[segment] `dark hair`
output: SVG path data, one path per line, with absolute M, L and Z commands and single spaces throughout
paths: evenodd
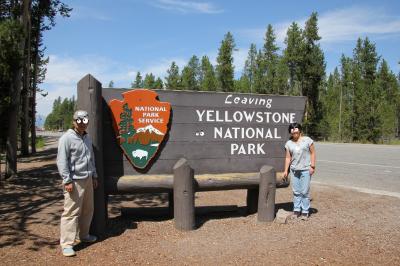
M 301 124 L 297 123 L 291 123 L 288 128 L 289 135 L 290 134 L 292 129 L 298 128 L 300 132 L 302 132 L 302 128 Z

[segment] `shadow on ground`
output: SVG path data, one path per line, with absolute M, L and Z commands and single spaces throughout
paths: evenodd
M 18 170 L 18 177 L 11 178 L 2 183 L 0 190 L 0 248 L 25 245 L 27 249 L 35 251 L 44 248 L 57 248 L 59 244 L 59 222 L 63 207 L 63 198 L 61 180 L 59 176 L 55 162 L 57 150 L 55 147 L 38 152 L 35 156 L 18 158 L 18 162 L 29 163 L 33 164 L 24 170 Z M 110 200 L 110 214 L 120 212 L 118 205 L 121 199 L 131 201 L 140 206 L 159 206 L 168 202 L 168 194 L 138 194 L 119 196 Z M 137 224 L 124 216 L 115 217 L 111 217 L 108 221 L 108 229 L 105 238 L 121 235 L 126 229 L 137 229 Z M 48 164 L 38 166 L 37 162 L 48 162 Z M 80 247 L 84 247 L 89 244 L 80 244 Z
M 168 193 L 149 193 L 145 194 L 125 195 L 113 195 L 109 197 L 109 211 L 110 217 L 108 221 L 108 237 L 116 236 L 120 234 L 124 231 L 121 226 L 127 229 L 133 229 L 137 227 L 136 223 L 146 221 L 159 222 L 173 219 L 173 207 L 168 205 L 169 201 L 169 197 Z M 207 221 L 214 220 L 239 217 L 245 217 L 249 215 L 248 211 L 246 207 L 239 207 L 236 205 L 222 205 L 218 206 L 198 206 L 195 208 L 196 222 L 196 228 L 201 228 Z
M 59 241 L 59 232 L 58 228 L 63 202 L 62 188 L 55 161 L 57 149 L 51 146 L 30 157 L 18 158 L 19 162 L 30 164 L 24 170 L 20 170 L 17 177 L 10 179 L 3 183 L 0 189 L 0 248 L 26 245 L 27 249 L 36 251 L 42 248 L 57 248 Z M 109 216 L 105 238 L 118 236 L 130 229 L 137 229 L 137 222 L 148 221 L 165 221 L 173 218 L 173 207 L 168 205 L 170 195 L 166 193 L 144 193 L 146 194 L 114 195 L 108 197 Z M 196 227 L 200 229 L 207 221 L 230 218 L 245 217 L 249 215 L 247 208 L 234 205 L 225 205 L 223 206 L 206 206 L 196 207 Z M 292 202 L 276 204 L 276 211 L 281 208 L 288 211 L 292 211 Z M 122 208 L 122 202 L 132 204 L 127 208 Z M 318 212 L 313 208 L 312 213 Z M 88 246 L 82 243 L 81 247 Z M 48 162 L 45 166 L 42 162 Z
M 30 225 L 43 224 L 54 225 L 58 223 L 59 217 L 59 212 L 49 210 L 59 209 L 61 205 L 60 202 L 62 198 L 60 183 L 55 164 L 50 164 L 42 167 L 19 171 L 18 176 L 4 182 L 2 187 L 0 197 L 0 229 L 1 233 L 0 242 L 0 247 L 22 245 L 28 241 L 32 243 L 28 248 L 33 250 L 37 250 L 41 247 L 45 246 L 54 247 L 59 241 L 54 238 L 43 237 L 39 233 L 29 229 Z M 45 158 L 52 157 L 51 152 L 47 150 L 38 153 L 38 158 Z M 35 155 L 32 161 L 37 160 Z M 28 158 L 23 159 L 28 160 Z

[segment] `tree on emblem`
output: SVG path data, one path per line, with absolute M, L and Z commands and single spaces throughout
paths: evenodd
M 133 125 L 132 110 L 132 108 L 131 110 L 126 102 L 123 106 L 123 109 L 120 115 L 121 120 L 119 124 L 120 131 L 119 129 L 119 131 L 121 139 L 121 143 L 125 141 L 129 137 L 133 136 L 135 132 Z

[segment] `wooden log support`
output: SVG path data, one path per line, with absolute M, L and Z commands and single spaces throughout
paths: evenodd
M 174 210 L 174 218 L 175 228 L 184 231 L 195 230 L 195 214 L 194 193 L 195 195 L 194 186 L 194 173 L 188 163 L 186 159 L 182 158 L 174 165 L 173 170 L 174 175 L 173 188 Z
M 107 194 L 142 193 L 169 193 L 173 188 L 173 175 L 149 175 L 129 175 L 114 177 L 107 177 L 106 184 Z M 194 177 L 195 181 L 195 188 L 196 192 L 229 190 L 240 189 L 257 190 L 256 197 L 256 202 L 258 201 L 259 176 L 259 172 L 257 173 L 236 173 L 214 174 L 209 174 L 197 175 Z M 289 184 L 289 180 L 281 178 L 282 175 L 278 173 L 276 179 L 277 188 L 280 187 L 287 187 Z M 256 207 L 259 205 L 256 203 Z
M 102 98 L 102 84 L 93 77 L 92 75 L 88 74 L 78 82 L 77 95 L 77 110 L 86 110 L 89 115 L 89 124 L 87 130 L 92 140 L 95 159 L 96 169 L 98 177 L 98 187 L 94 191 L 94 214 L 91 226 L 91 233 L 101 237 L 105 232 L 106 228 L 107 212 L 107 205 L 105 197 L 104 180 L 103 157 L 103 135 Z
M 248 189 L 247 192 L 247 196 L 246 200 L 247 206 L 247 214 L 253 214 L 257 212 L 258 204 L 259 193 L 259 189 L 257 188 L 253 188 L 255 189 Z
M 276 181 L 276 177 L 275 169 L 271 166 L 266 165 L 261 168 L 260 173 L 259 195 L 258 206 L 258 222 L 272 222 L 275 217 L 275 203 Z

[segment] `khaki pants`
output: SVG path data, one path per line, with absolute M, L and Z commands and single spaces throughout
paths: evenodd
M 85 237 L 89 234 L 89 230 L 93 214 L 94 205 L 93 202 L 93 189 L 92 178 L 89 177 L 85 179 L 73 180 L 73 189 L 71 193 L 67 192 L 64 188 L 64 210 L 61 217 L 60 241 L 61 248 L 72 247 L 75 241 Z

